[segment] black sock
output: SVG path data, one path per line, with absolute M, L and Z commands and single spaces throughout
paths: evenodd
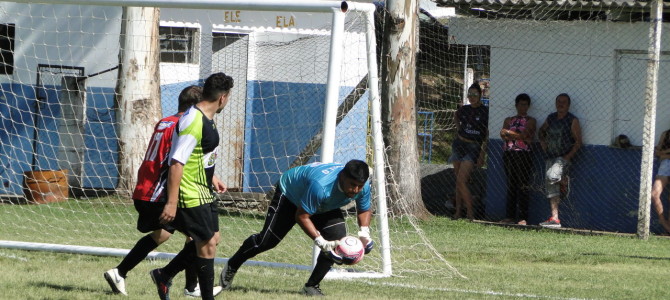
M 327 274 L 334 262 L 323 253 L 321 252 L 317 258 L 317 262 L 305 286 L 315 286 L 319 284 Z
M 138 265 L 141 261 L 145 259 L 148 254 L 156 248 L 157 248 L 158 244 L 152 239 L 150 235 L 146 235 L 138 241 L 117 267 L 120 276 L 125 278 L 128 272 Z
M 161 273 L 162 277 L 166 280 L 171 280 L 176 274 L 185 269 L 188 265 L 193 263 L 196 256 L 195 242 L 192 241 L 185 244 L 182 250 L 162 269 Z
M 198 279 L 196 269 L 194 265 L 195 264 L 190 264 L 186 267 L 185 272 L 185 289 L 186 289 L 192 292 L 194 290 L 198 283 Z
M 200 288 L 202 299 L 214 299 L 213 295 L 214 275 L 214 259 L 212 258 L 208 259 L 208 258 L 195 257 L 195 266 L 197 271 L 198 279 L 200 284 Z

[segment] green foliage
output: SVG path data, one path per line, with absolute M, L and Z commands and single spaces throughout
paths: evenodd
M 654 299 L 665 298 L 667 291 L 666 280 L 670 274 L 669 238 L 653 237 L 646 241 L 620 236 L 587 236 L 541 229 L 535 230 L 522 230 L 440 218 L 432 218 L 419 224 L 439 253 L 463 274 L 467 279 L 445 274 L 406 273 L 402 276 L 378 279 L 327 280 L 322 283 L 323 292 L 334 298 L 382 299 L 499 299 L 544 298 Z M 102 276 L 104 271 L 117 265 L 121 258 L 0 249 L 0 288 L 3 292 L 0 299 L 110 299 L 120 297 L 112 294 Z M 246 266 L 239 271 L 232 290 L 224 292 L 219 299 L 304 299 L 297 292 L 309 276 L 307 271 Z M 166 265 L 165 260 L 143 262 L 131 273 L 126 282 L 131 299 L 155 298 L 155 290 L 147 274 L 149 270 Z M 218 250 L 218 257 L 228 257 L 239 245 L 228 241 L 240 241 L 245 233 L 235 234 L 224 230 Z M 182 300 L 183 274 L 174 279 L 173 298 Z M 396 247 L 419 243 L 419 237 L 405 240 L 392 236 L 392 245 Z M 397 230 L 410 228 L 406 220 L 391 220 L 391 226 Z M 254 216 L 236 216 L 223 218 L 221 223 L 241 221 Z M 168 241 L 172 245 L 159 250 L 177 249 L 183 240 L 175 239 Z M 270 260 L 282 251 L 268 251 L 259 260 Z M 0 232 L 0 239 L 9 239 L 8 229 L 4 228 Z M 131 245 L 135 241 L 119 240 L 118 244 Z M 427 265 L 442 263 L 434 260 L 423 262 Z M 298 230 L 293 230 L 290 234 L 303 234 Z M 5 212 L 12 206 L 1 206 Z M 222 266 L 216 266 L 217 274 Z

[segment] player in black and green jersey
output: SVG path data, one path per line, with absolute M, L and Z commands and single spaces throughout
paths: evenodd
M 193 264 L 198 273 L 202 299 L 213 299 L 214 261 L 219 235 L 218 212 L 213 203 L 213 190 L 220 193 L 226 190 L 225 185 L 213 174 L 219 141 L 219 137 L 213 117 L 224 108 L 227 103 L 234 80 L 223 73 L 216 73 L 207 78 L 203 90 L 202 100 L 192 107 L 180 118 L 170 156 L 170 168 L 167 188 L 168 200 L 160 217 L 162 223 L 171 223 L 178 230 L 193 238 L 193 242 L 186 244 L 177 256 L 164 268 L 152 270 L 150 274 L 156 286 L 160 299 L 169 299 L 169 288 L 173 277 L 187 266 Z

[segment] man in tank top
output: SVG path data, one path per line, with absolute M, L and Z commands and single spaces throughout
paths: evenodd
M 549 114 L 539 131 L 539 137 L 541 146 L 547 156 L 546 164 L 547 170 L 545 177 L 545 183 L 546 195 L 550 202 L 551 212 L 551 217 L 546 221 L 539 224 L 544 227 L 561 228 L 561 223 L 559 217 L 559 204 L 561 200 L 561 193 L 567 194 L 569 181 L 568 174 L 568 169 L 571 164 L 572 159 L 582 145 L 581 127 L 578 118 L 569 112 L 571 101 L 569 94 L 562 93 L 556 97 L 555 104 L 556 108 L 556 112 Z

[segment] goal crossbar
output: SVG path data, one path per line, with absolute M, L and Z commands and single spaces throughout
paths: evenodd
M 48 0 L 11 0 L 8 2 L 25 3 L 60 4 L 104 6 L 154 7 L 171 8 L 202 9 L 213 9 L 217 10 L 234 9 L 256 11 L 282 11 L 305 12 L 330 12 L 334 9 L 346 12 L 349 4 L 345 1 L 320 1 L 298 0 L 291 1 L 271 0 L 247 0 L 243 1 L 235 0 L 226 1 L 214 0 L 200 0 L 196 1 L 186 0 Z M 364 9 L 364 6 L 356 5 L 360 11 Z

